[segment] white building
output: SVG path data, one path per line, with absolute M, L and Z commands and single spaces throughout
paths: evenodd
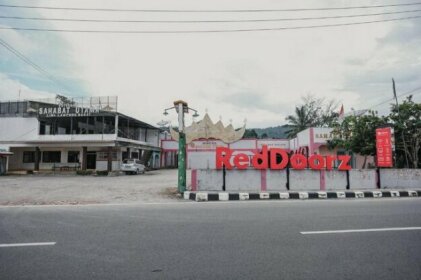
M 111 97 L 102 97 L 86 98 L 82 102 L 69 99 L 60 96 L 54 100 L 0 102 L 0 146 L 7 147 L 8 152 L 13 153 L 8 159 L 8 170 L 65 170 L 69 169 L 114 170 L 119 170 L 121 161 L 127 158 L 133 158 L 140 159 L 146 165 L 153 168 L 160 168 L 160 150 L 159 129 L 151 125 L 116 111 L 117 101 Z

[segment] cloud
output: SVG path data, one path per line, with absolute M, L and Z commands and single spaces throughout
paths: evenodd
M 285 115 L 293 113 L 295 106 L 301 103 L 301 96 L 311 93 L 318 97 L 334 98 L 343 103 L 346 109 L 352 107 L 359 109 L 381 101 L 390 96 L 391 78 L 395 77 L 399 90 L 404 91 L 421 84 L 419 75 L 421 60 L 418 21 L 410 21 L 331 28 L 252 33 L 200 34 L 103 34 L 14 32 L 6 39 L 69 87 L 71 95 L 119 95 L 119 110 L 154 125 L 164 118 L 161 114 L 164 108 L 169 108 L 174 100 L 184 99 L 203 116 L 206 109 L 214 120 L 222 116 L 225 123 L 231 118 L 235 127 L 241 126 L 244 118 L 248 119 L 248 127 L 274 126 L 285 123 Z M 162 0 L 158 1 L 119 1 L 119 8 L 215 9 L 240 9 L 340 6 L 336 1 L 306 1 L 298 3 L 294 1 L 216 1 L 200 1 L 187 0 L 177 1 Z M 128 30 L 175 29 L 225 29 L 255 27 L 279 27 L 301 25 L 305 23 L 225 24 L 188 25 L 148 24 L 98 24 L 59 22 L 25 22 L 21 25 L 68 29 Z M 331 12 L 308 12 L 301 14 L 276 15 L 272 14 L 220 15 L 207 14 L 195 15 L 142 14 L 132 13 L 109 13 L 43 10 L 37 15 L 45 17 L 109 18 L 122 19 L 208 19 L 304 16 L 332 15 Z M 41 92 L 54 92 L 58 88 L 11 56 L 4 57 L 5 51 L 1 51 L 0 72 L 7 73 L 8 78 Z M 116 1 L 78 1 L 72 1 L 72 7 L 116 7 Z M 317 23 L 349 22 L 351 20 L 331 21 L 317 21 Z M 173 112 L 169 119 L 176 125 L 176 118 Z M 2 24 L 12 25 L 10 21 Z
M 34 90 L 25 85 L 24 85 L 17 80 L 12 79 L 6 75 L 0 72 L 0 100 L 3 101 L 22 100 L 35 99 L 55 97 L 55 94 L 50 92 Z

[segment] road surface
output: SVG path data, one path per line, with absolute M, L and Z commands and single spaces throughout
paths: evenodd
M 207 279 L 416 279 L 421 279 L 421 199 L 416 198 L 386 199 L 299 201 L 198 202 L 115 205 L 0 207 L 0 279 Z

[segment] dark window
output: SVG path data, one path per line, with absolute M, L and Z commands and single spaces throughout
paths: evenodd
M 79 163 L 79 151 L 69 151 L 68 154 L 68 163 Z
M 35 161 L 35 152 L 33 151 L 24 151 L 23 154 L 23 163 L 34 163 Z
M 43 162 L 46 163 L 60 163 L 61 161 L 61 152 L 59 151 L 44 151 L 43 154 Z
M 131 154 L 131 158 L 136 159 L 140 158 L 139 157 L 139 153 L 135 152 L 132 152 Z

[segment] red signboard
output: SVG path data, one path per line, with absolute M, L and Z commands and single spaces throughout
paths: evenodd
M 329 156 L 313 155 L 308 158 L 301 154 L 294 154 L 290 156 L 286 150 L 278 148 L 274 148 L 268 149 L 267 145 L 262 145 L 262 153 L 256 153 L 250 158 L 246 153 L 239 153 L 234 156 L 234 151 L 226 147 L 216 147 L 216 168 L 221 169 L 224 167 L 229 170 L 235 167 L 238 169 L 247 169 L 250 165 L 250 161 L 253 168 L 258 169 L 272 169 L 277 170 L 286 168 L 289 162 L 293 169 L 301 170 L 309 167 L 314 170 L 319 170 L 323 169 L 332 170 L 335 160 L 339 162 L 338 170 L 351 170 L 350 161 L 351 157 L 347 155 Z M 278 162 L 278 157 L 279 155 L 282 161 Z
M 377 158 L 377 167 L 393 167 L 392 141 L 392 131 L 390 127 L 386 127 L 384 128 L 380 128 L 376 129 L 376 146 L 377 154 L 376 152 Z

